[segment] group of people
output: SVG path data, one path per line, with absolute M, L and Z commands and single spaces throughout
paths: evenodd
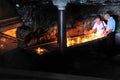
M 95 31 L 96 34 L 100 34 L 100 35 L 106 36 L 106 40 L 108 41 L 106 42 L 107 43 L 107 50 L 109 50 L 109 49 L 113 49 L 114 46 L 115 44 L 115 26 L 116 26 L 116 22 L 115 22 L 115 19 L 109 14 L 108 13 L 104 14 L 103 19 L 101 17 L 100 15 L 98 15 L 95 17 L 95 23 L 94 26 L 92 27 L 92 31 Z M 104 20 L 107 22 L 105 23 Z M 105 19 L 103 20 L 103 19 Z
M 102 34 L 100 35 L 108 36 L 110 34 L 114 33 L 116 24 L 114 19 L 110 14 L 106 13 L 106 15 L 105 13 L 102 20 L 102 17 L 99 15 L 98 14 L 95 18 L 95 23 L 93 27 L 92 26 L 92 31 L 93 31 L 97 34 Z M 104 21 L 105 19 L 107 22 L 106 24 Z M 103 21 L 103 19 L 104 19 L 104 20 Z

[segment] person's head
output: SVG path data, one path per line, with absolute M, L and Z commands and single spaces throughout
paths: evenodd
M 97 15 L 95 18 L 95 22 L 99 24 L 101 23 L 101 19 L 102 20 L 100 15 Z
M 103 16 L 105 20 L 108 20 L 110 17 L 111 16 L 107 13 Z

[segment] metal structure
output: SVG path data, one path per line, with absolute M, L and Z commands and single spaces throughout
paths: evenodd
M 65 19 L 64 14 L 65 8 L 67 4 L 69 1 L 67 0 L 53 0 L 53 5 L 54 3 L 55 7 L 56 5 L 59 11 L 59 19 L 58 32 L 58 38 L 59 48 L 62 53 L 67 46 L 66 43 L 66 32 Z

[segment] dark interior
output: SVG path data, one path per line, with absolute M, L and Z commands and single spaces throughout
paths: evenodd
M 59 43 L 59 31 L 58 34 L 54 34 L 58 37 L 56 38 L 58 39 L 54 38 L 39 40 L 45 35 L 47 35 L 50 30 L 54 30 L 54 28 L 58 28 L 59 22 L 59 11 L 56 5 L 52 4 L 54 0 L 0 0 L 0 78 L 3 79 L 30 79 L 53 80 L 106 80 L 119 80 L 120 70 L 119 72 L 120 66 L 120 56 L 119 52 L 120 48 L 120 23 L 119 21 L 120 17 L 119 13 L 120 13 L 119 7 L 120 1 L 118 0 L 104 0 L 100 1 L 94 0 L 68 0 L 67 4 L 64 11 L 64 18 L 65 18 L 64 22 L 67 27 L 64 29 L 69 30 L 69 28 L 73 29 L 76 24 L 77 26 L 76 22 L 80 22 L 82 24 L 89 21 L 93 21 L 94 17 L 98 14 L 102 15 L 103 14 L 107 11 L 108 12 L 112 15 L 116 22 L 116 27 L 114 40 L 113 44 L 108 43 L 109 38 L 108 37 L 104 37 L 92 40 L 87 42 L 74 45 L 66 48 L 61 52 Z M 16 28 L 17 29 L 15 33 L 17 37 L 13 37 L 3 33 L 8 30 L 14 29 Z M 39 47 L 44 48 L 48 50 L 48 51 L 41 55 L 37 54 L 34 50 Z M 83 35 L 82 33 L 79 35 Z

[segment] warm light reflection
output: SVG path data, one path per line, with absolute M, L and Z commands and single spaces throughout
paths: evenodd
M 80 37 L 77 37 L 77 44 L 80 44 L 81 40 L 80 41 Z
M 1 38 L 0 41 L 2 42 L 6 42 L 6 38 Z
M 5 45 L 4 44 L 0 44 L 0 48 L 3 49 L 5 48 Z
M 6 38 L 0 38 L 0 49 L 4 49 L 5 47 Z
M 67 38 L 67 47 L 71 46 L 82 43 L 94 40 L 100 38 L 104 37 L 104 35 L 92 33 L 86 32 L 88 33 L 82 36 L 72 37 Z
M 3 33 L 7 35 L 9 35 L 13 37 L 16 37 L 16 32 L 17 28 L 9 30 L 8 30 L 4 32 Z
M 39 47 L 36 49 L 36 53 L 40 55 L 41 55 L 46 52 L 47 52 L 47 50 Z

